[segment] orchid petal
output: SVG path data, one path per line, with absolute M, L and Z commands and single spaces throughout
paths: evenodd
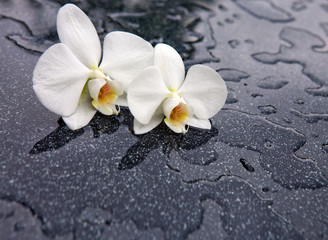
M 118 96 L 117 101 L 116 99 L 116 104 L 120 106 L 128 107 L 127 95 L 125 91 L 122 95 Z
M 227 97 L 227 89 L 226 85 L 224 81 L 218 73 L 209 67 L 202 65 L 193 65 L 189 70 L 186 77 L 185 81 L 179 90 L 179 93 L 189 105 L 193 107 L 194 114 L 200 119 L 208 119 L 215 115 L 224 105 Z
M 199 119 L 195 117 L 189 117 L 187 123 L 189 125 L 197 128 L 206 129 L 211 129 L 211 124 L 209 120 L 207 119 Z
M 127 93 L 128 97 L 128 101 L 129 107 L 131 112 L 138 121 L 143 124 L 148 124 L 153 116 L 157 108 L 170 92 L 166 87 L 162 79 L 160 70 L 156 67 L 148 67 L 139 75 L 135 79 L 130 85 Z
M 173 109 L 178 105 L 179 105 L 180 102 L 178 98 L 167 98 L 163 103 L 163 109 L 164 115 L 168 118 L 170 118 L 170 115 Z
M 154 50 L 150 43 L 138 36 L 130 33 L 117 31 L 116 32 L 112 32 L 106 35 L 104 42 L 103 59 L 100 68 L 103 72 L 110 76 L 112 80 L 121 82 L 124 86 L 125 90 L 136 75 L 137 76 L 144 68 L 153 65 L 153 54 Z
M 163 78 L 164 81 L 168 89 L 173 90 L 171 91 L 177 90 L 179 89 L 184 80 L 185 73 L 185 69 L 184 64 L 179 54 L 177 53 L 175 49 L 168 45 L 164 44 L 157 44 L 155 48 L 154 57 L 154 65 L 158 67 L 161 71 Z
M 143 134 L 150 131 L 159 125 L 163 120 L 163 109 L 161 105 L 160 105 L 155 112 L 152 118 L 148 124 L 143 124 L 139 122 L 135 117 L 134 122 L 134 133 L 137 134 Z
M 92 105 L 100 112 L 105 115 L 109 116 L 114 114 L 117 115 L 118 115 L 118 114 L 120 110 L 117 110 L 115 105 L 102 105 L 96 102 L 97 101 L 92 101 Z
M 94 67 L 98 67 L 101 55 L 101 47 L 99 38 L 96 30 L 92 23 L 85 13 L 80 9 L 76 6 L 72 4 L 65 4 L 59 11 L 57 17 L 57 30 L 60 41 L 69 47 L 69 48 L 74 54 L 86 67 L 90 68 Z
M 97 110 L 93 107 L 91 103 L 92 99 L 90 97 L 87 93 L 83 93 L 80 98 L 78 106 L 73 114 L 68 117 L 62 117 L 64 121 L 69 128 L 73 130 L 76 130 L 81 128 L 87 125 L 91 120 L 95 114 Z
M 119 112 L 116 108 L 116 106 L 115 106 L 118 96 L 122 94 L 123 92 L 122 84 L 118 82 L 106 80 L 104 79 L 91 79 L 88 83 L 88 87 L 90 94 L 90 95 L 94 100 L 92 101 L 92 105 L 98 110 L 105 115 L 109 115 L 116 114 L 116 116 Z
M 186 127 L 186 123 L 189 118 L 189 116 L 192 116 L 192 109 L 186 104 L 181 101 L 179 101 L 183 99 L 176 98 L 174 96 L 173 98 L 169 98 L 164 101 L 163 104 L 163 110 L 166 117 L 164 120 L 167 126 L 177 133 L 185 133 L 187 132 Z
M 118 81 L 108 81 L 110 84 L 114 89 L 117 95 L 120 96 L 124 93 L 124 88 L 122 83 Z
M 79 101 L 81 93 L 91 71 L 83 65 L 64 44 L 60 43 L 49 48 L 40 58 L 33 72 L 33 87 L 36 94 L 42 104 L 51 111 L 63 116 L 69 116 L 74 113 Z
M 184 127 L 186 126 L 175 125 L 171 123 L 168 119 L 169 118 L 165 118 L 164 121 L 169 128 L 176 133 L 185 133 L 189 130 Z
M 100 89 L 106 84 L 106 80 L 102 79 L 92 79 L 88 81 L 88 88 L 90 95 L 93 99 L 97 101 L 98 99 Z

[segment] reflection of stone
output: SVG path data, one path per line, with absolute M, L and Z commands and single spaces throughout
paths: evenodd
M 305 30 L 296 28 L 284 28 L 280 34 L 280 38 L 285 41 L 292 45 L 291 46 L 281 45 L 278 53 L 267 53 L 267 52 L 252 54 L 253 58 L 261 62 L 269 64 L 275 64 L 279 62 L 290 63 L 290 64 L 295 63 L 299 64 L 303 66 L 303 73 L 307 76 L 314 82 L 320 85 L 320 88 L 316 89 L 306 89 L 306 92 L 313 95 L 326 96 L 328 97 L 328 69 L 326 65 L 328 61 L 328 52 L 319 52 L 314 49 L 316 48 L 325 46 L 324 41 L 320 37 L 309 32 Z
M 290 13 L 289 13 L 283 9 L 278 7 L 271 2 L 272 1 L 264 0 L 233 0 L 238 6 L 252 15 L 258 18 L 264 19 L 273 22 L 289 22 L 294 20 Z

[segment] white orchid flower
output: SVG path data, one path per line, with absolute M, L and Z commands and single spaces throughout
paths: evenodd
M 128 89 L 128 100 L 130 111 L 135 116 L 134 125 L 134 130 L 136 134 L 142 134 L 151 130 L 161 123 L 164 117 L 165 124 L 176 133 L 186 133 L 188 129 L 188 125 L 209 130 L 211 126 L 209 119 L 215 115 L 224 105 L 227 97 L 227 88 L 225 83 L 218 73 L 209 67 L 202 65 L 195 65 L 190 68 L 185 79 L 185 69 L 184 64 L 179 54 L 171 47 L 165 44 L 159 44 L 155 46 L 154 57 L 154 65 L 143 70 L 131 83 Z
M 107 35 L 104 40 L 104 50 L 102 56 L 101 49 L 101 45 L 95 28 L 90 20 L 79 8 L 72 4 L 67 4 L 59 10 L 57 17 L 57 30 L 61 43 L 56 44 L 45 51 L 39 60 L 33 73 L 33 87 L 36 94 L 42 104 L 51 111 L 62 116 L 68 127 L 74 130 L 83 127 L 88 124 L 93 117 L 97 110 L 106 115 L 117 114 L 118 110 L 114 104 L 127 106 L 126 94 L 124 93 L 131 80 L 137 75 L 146 67 L 152 65 L 153 61 L 153 54 L 154 50 L 150 43 L 135 35 L 124 32 L 112 32 Z

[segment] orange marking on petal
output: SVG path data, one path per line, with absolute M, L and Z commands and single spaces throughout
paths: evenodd
M 186 105 L 181 103 L 178 104 L 180 105 L 178 105 L 171 111 L 169 119 L 170 120 L 172 124 L 177 125 L 184 125 L 188 118 L 188 109 Z
M 100 90 L 98 96 L 98 102 L 103 105 L 107 105 L 114 104 L 117 98 L 117 95 L 115 91 L 112 86 L 109 85 L 109 83 L 106 83 Z

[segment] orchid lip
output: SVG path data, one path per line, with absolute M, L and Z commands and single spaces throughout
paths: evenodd
M 106 79 L 99 78 L 97 79 L 93 79 L 89 80 L 88 85 L 89 93 L 92 99 L 92 105 L 99 111 L 105 115 L 119 114 L 119 109 L 117 110 L 115 106 L 115 104 L 118 98 L 118 96 L 122 94 L 121 90 L 119 85 L 113 81 L 109 81 Z
M 180 101 L 179 101 L 178 105 L 175 106 L 171 111 L 169 115 L 164 120 L 164 121 L 168 127 L 172 129 L 174 132 L 179 133 L 186 133 L 188 130 L 188 126 L 186 126 L 186 124 L 192 111 L 188 105 Z
M 115 90 L 113 88 L 107 81 L 105 84 L 100 90 L 98 94 L 98 102 L 99 102 L 104 105 L 114 104 L 116 99 L 117 99 L 117 95 Z
M 171 112 L 170 117 L 169 115 L 169 120 L 177 125 L 179 124 L 183 124 L 187 121 L 188 117 L 188 110 L 184 104 L 179 103 Z

